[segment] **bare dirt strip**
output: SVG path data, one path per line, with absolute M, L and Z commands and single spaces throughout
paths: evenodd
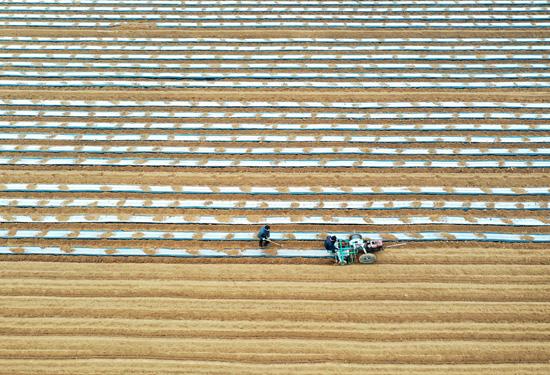
M 407 255 L 396 251 L 395 258 L 374 266 L 335 267 L 330 265 L 248 264 L 158 264 L 15 262 L 4 259 L 0 273 L 5 286 L 0 293 L 2 306 L 0 313 L 0 374 L 54 374 L 63 372 L 85 374 L 122 374 L 130 370 L 138 374 L 165 373 L 272 373 L 385 374 L 394 373 L 465 374 L 471 371 L 482 374 L 542 374 L 548 371 L 548 342 L 550 338 L 548 265 L 540 265 L 534 257 L 529 262 L 514 265 L 499 263 L 496 250 L 475 249 L 475 255 L 498 263 L 481 264 L 473 258 L 462 264 L 401 264 Z M 526 253 L 509 248 L 499 251 L 526 261 Z M 428 250 L 415 250 L 408 253 L 420 257 Z

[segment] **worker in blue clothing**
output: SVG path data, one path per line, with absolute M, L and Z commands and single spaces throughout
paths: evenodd
M 344 265 L 350 262 L 349 254 L 349 250 L 345 249 L 339 249 L 339 246 L 337 237 L 333 235 L 331 237 L 330 235 L 325 238 L 324 245 L 325 249 L 333 255 L 335 260 L 337 264 Z
M 324 242 L 324 246 L 326 250 L 331 252 L 334 253 L 337 249 L 337 244 L 336 246 L 337 238 L 337 237 L 333 235 L 331 236 L 327 236 Z
M 268 225 L 264 225 L 260 230 L 257 235 L 257 236 L 259 240 L 259 244 L 260 248 L 266 247 L 271 241 L 270 240 L 270 226 Z

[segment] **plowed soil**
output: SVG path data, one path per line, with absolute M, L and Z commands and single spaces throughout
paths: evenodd
M 322 264 L 165 264 L 2 262 L 0 273 L 2 280 L 0 323 L 0 374 L 123 374 L 129 371 L 138 374 L 191 373 L 206 374 L 245 373 L 347 374 L 434 373 L 466 374 L 470 371 L 481 374 L 545 374 L 549 369 L 550 313 L 550 265 L 540 265 L 535 255 L 544 256 L 544 251 L 518 251 L 504 247 L 501 252 L 519 264 L 508 264 L 493 250 L 476 248 L 474 258 L 462 253 L 462 263 L 430 264 L 438 250 L 430 249 L 386 252 L 378 265 L 337 267 L 326 261 Z M 422 259 L 427 263 L 409 264 L 408 257 Z M 476 262 L 481 257 L 487 264 Z

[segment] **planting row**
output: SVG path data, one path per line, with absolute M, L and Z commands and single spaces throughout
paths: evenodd
M 198 257 L 202 258 L 209 257 L 263 257 L 292 258 L 297 257 L 304 258 L 328 258 L 333 257 L 324 250 L 305 250 L 279 249 L 276 254 L 271 255 L 263 250 L 253 249 L 245 249 L 239 250 L 237 254 L 231 255 L 218 250 L 204 249 L 189 251 L 185 249 L 167 248 L 159 248 L 154 251 L 141 248 L 114 248 L 68 247 L 50 246 L 46 247 L 32 246 L 0 246 L 0 254 L 5 255 L 17 254 L 24 255 L 70 255 L 93 256 L 153 256 L 194 257 Z
M 0 116 L 61 117 L 118 118 L 141 118 L 145 117 L 156 118 L 202 118 L 217 119 L 222 118 L 253 119 L 259 118 L 268 119 L 319 119 L 328 120 L 339 119 L 358 120 L 403 119 L 407 120 L 416 119 L 484 119 L 509 120 L 550 120 L 550 113 L 524 112 L 390 112 L 386 111 L 382 112 L 306 112 L 302 111 L 286 112 L 272 112 L 262 111 L 256 112 L 251 110 L 244 112 L 237 112 L 233 111 L 223 112 L 187 111 L 183 112 L 177 111 L 134 111 L 130 110 L 114 111 L 96 110 L 92 111 L 82 110 L 74 110 L 70 107 L 63 110 L 32 110 L 12 109 L 0 110 Z
M 415 195 L 419 194 L 426 195 L 455 195 L 476 196 L 497 195 L 501 196 L 550 195 L 550 187 L 500 187 L 496 188 L 464 187 L 454 187 L 430 186 L 422 187 L 390 186 L 372 187 L 364 186 L 340 187 L 331 187 L 325 186 L 321 187 L 303 186 L 274 187 L 254 186 L 245 187 L 237 186 L 194 186 L 111 184 L 82 184 L 4 183 L 0 186 L 0 191 L 9 192 L 88 193 L 134 193 L 157 194 L 212 194 L 289 195 Z
M 226 218 L 209 215 L 189 217 L 185 215 L 107 215 L 29 215 L 5 214 L 0 216 L 0 223 L 100 223 L 151 224 L 205 224 L 212 225 L 216 224 L 233 225 L 257 225 L 265 223 L 276 224 L 293 224 L 297 225 L 306 224 L 315 224 L 324 225 L 328 224 L 341 225 L 462 225 L 517 226 L 532 226 L 541 227 L 550 225 L 549 221 L 543 219 L 531 218 L 470 217 L 456 216 L 439 216 L 435 217 L 423 216 L 389 217 L 336 216 L 304 216 L 297 218 L 282 216 L 261 216 L 257 217 L 241 216 L 234 216 Z
M 478 5 L 547 5 L 550 3 L 546 0 L 397 0 L 365 1 L 341 0 L 335 1 L 299 0 L 295 1 L 281 0 L 180 0 L 75 0 L 5 0 L 4 3 L 19 4 L 112 4 L 163 5 L 181 5 L 185 6 L 212 5 L 296 5 L 304 6 L 359 5 L 385 5 L 389 6 L 400 5 L 424 5 L 447 6 Z
M 0 70 L 0 77 L 19 78 L 81 78 L 86 79 L 109 78 L 147 79 L 164 80 L 170 79 L 175 80 L 196 80 L 201 81 L 227 79 L 252 79 L 256 80 L 307 79 L 353 80 L 378 79 L 445 79 L 449 80 L 462 79 L 550 79 L 550 73 L 542 72 L 498 73 L 426 73 L 422 72 L 414 73 L 309 73 L 300 72 L 284 73 L 261 73 L 253 72 L 223 73 L 219 72 L 191 73 L 163 72 L 102 71 L 40 71 L 18 70 Z M 93 80 L 79 83 L 85 85 L 95 85 Z M 521 82 L 520 85 L 539 84 L 539 82 Z M 108 85 L 124 84 L 119 81 L 110 81 Z M 470 85 L 476 82 L 467 82 L 459 85 Z M 329 85 L 333 82 L 325 82 L 324 85 Z M 302 85 L 306 85 L 310 82 L 303 82 Z M 3 81 L 5 85 L 9 81 Z M 245 81 L 238 84 L 246 84 Z M 355 85 L 364 84 L 360 82 Z M 133 84 L 142 84 L 137 82 Z
M 501 132 L 520 131 L 550 131 L 550 124 L 432 124 L 321 124 L 277 124 L 255 123 L 175 123 L 166 122 L 161 123 L 147 122 L 91 122 L 27 121 L 0 121 L 0 128 L 24 128 L 47 129 L 63 128 L 78 129 L 146 129 L 225 130 L 268 130 L 291 131 L 315 131 L 324 130 L 347 131 L 421 131 L 425 132 L 432 131 L 497 131 Z
M 412 70 L 441 70 L 445 71 L 452 70 L 526 70 L 532 71 L 549 69 L 550 65 L 537 63 L 517 64 L 504 63 L 484 64 L 433 64 L 411 63 L 368 63 L 364 64 L 314 63 L 218 63 L 211 64 L 197 63 L 129 63 L 99 62 L 88 62 L 84 63 L 72 62 L 15 61 L 0 61 L 0 67 L 5 68 L 15 67 L 20 68 L 51 69 L 128 69 L 181 70 L 214 69 L 267 70 L 279 69 L 292 70 L 342 70 L 394 70 L 399 69 Z
M 246 108 L 337 108 L 347 109 L 354 108 L 367 109 L 390 108 L 491 108 L 550 109 L 550 103 L 540 102 L 484 102 L 476 101 L 472 102 L 454 101 L 429 102 L 425 101 L 413 102 L 312 102 L 282 101 L 273 102 L 261 101 L 161 101 L 157 100 L 147 101 L 121 100 L 117 101 L 97 100 L 59 100 L 7 99 L 0 99 L 0 105 L 7 106 L 22 106 L 45 107 L 57 106 L 96 107 L 207 107 Z
M 162 51 L 166 52 L 175 51 L 211 51 L 234 52 L 245 52 L 314 51 L 342 52 L 369 51 L 427 51 L 431 52 L 444 51 L 549 51 L 550 46 L 543 44 L 539 45 L 527 44 L 484 45 L 397 45 L 393 44 L 379 45 L 367 44 L 358 46 L 332 45 L 261 45 L 245 46 L 239 45 L 235 46 L 227 45 L 199 45 L 193 44 L 181 45 L 124 45 L 110 44 L 106 45 L 74 44 L 62 44 L 58 42 L 54 44 L 0 44 L 0 50 L 12 50 L 17 51 L 22 50 L 85 51 Z
M 232 13 L 228 15 L 208 14 L 134 14 L 98 13 L 88 14 L 84 12 L 66 13 L 49 12 L 39 13 L 0 13 L 0 20 L 77 20 L 110 21 L 114 20 L 127 21 L 149 21 L 168 20 L 197 21 L 201 24 L 216 20 L 279 20 L 286 23 L 296 20 L 304 20 L 330 23 L 331 20 L 361 21 L 465 21 L 495 21 L 500 20 L 505 21 L 509 20 L 518 21 L 548 21 L 550 17 L 545 14 L 521 14 L 517 15 L 499 14 L 478 14 L 450 15 L 443 9 L 439 15 L 423 15 L 415 14 L 393 15 L 389 14 L 377 15 L 370 15 L 362 14 L 356 15 L 334 13 L 320 14 L 269 14 L 270 10 L 264 10 L 265 14 L 244 14 Z M 165 26 L 171 23 L 159 22 L 158 26 Z M 370 25 L 368 22 L 358 24 Z
M 370 22 L 366 23 L 362 22 L 301 22 L 296 22 L 156 22 L 157 28 L 197 28 L 201 29 L 208 28 L 286 28 L 296 29 L 307 28 L 315 29 L 338 28 L 358 29 L 397 28 L 412 29 L 425 28 L 481 28 L 479 29 L 487 28 L 496 29 L 509 28 L 522 29 L 545 28 L 550 27 L 550 22 L 539 21 L 505 22 Z M 0 21 L 0 26 L 6 27 L 77 28 L 113 28 L 121 26 L 124 23 L 118 22 L 102 22 L 54 21 Z M 43 19 L 45 15 L 40 15 L 39 19 Z M 67 19 L 61 15 L 60 19 Z
M 9 70 L 0 71 L 0 77 L 47 78 L 122 78 L 177 79 L 207 80 L 214 79 L 267 79 L 271 80 L 286 79 L 350 79 L 461 79 L 518 79 L 529 78 L 546 79 L 550 78 L 550 73 L 536 73 L 532 72 L 514 73 L 303 73 L 299 72 L 293 73 L 248 73 L 244 72 L 234 73 L 191 73 L 157 72 L 151 73 L 147 72 L 93 71 L 70 71 L 56 72 Z
M 281 200 L 209 200 L 199 199 L 195 200 L 183 199 L 96 199 L 30 198 L 27 194 L 24 198 L 16 197 L 10 197 L 0 198 L 0 207 L 15 208 L 114 208 L 118 209 L 129 208 L 171 208 L 175 209 L 268 210 L 375 210 L 383 211 L 409 209 L 452 210 L 522 210 L 537 211 L 550 209 L 550 203 L 537 201 L 497 201 L 413 200 L 365 200 L 361 201 L 353 200 L 335 201 L 319 200 L 311 201 Z
M 520 89 L 541 88 L 550 88 L 550 82 L 536 81 L 507 81 L 485 82 L 432 82 L 428 81 L 422 82 L 371 82 L 367 81 L 347 82 L 340 82 L 328 81 L 324 82 L 306 81 L 294 81 L 260 82 L 248 81 L 218 82 L 205 80 L 177 81 L 154 81 L 98 80 L 87 81 L 73 80 L 0 80 L 0 87 L 95 87 L 118 88 L 161 88 L 165 89 L 178 88 L 208 88 L 212 87 L 221 88 L 289 88 L 332 89 L 345 88 L 349 89 L 362 88 L 382 88 L 386 89 L 397 88 L 407 89 L 434 88 L 463 89 L 498 88 L 516 88 Z
M 405 144 L 414 143 L 476 143 L 480 144 L 513 143 L 523 144 L 536 143 L 548 143 L 550 140 L 549 136 L 509 136 L 505 137 L 483 136 L 352 136 L 329 135 L 325 136 L 306 135 L 292 136 L 266 135 L 239 135 L 235 136 L 230 134 L 207 135 L 197 134 L 149 134 L 145 135 L 137 134 L 64 134 L 40 133 L 0 133 L 0 140 L 33 140 L 56 141 L 88 141 L 92 142 L 109 141 L 146 141 L 161 142 L 165 141 L 182 142 L 249 143 L 263 142 L 299 143 L 326 142 L 333 143 L 337 142 L 350 143 L 366 143 L 370 145 L 374 143 L 401 143 Z
M 532 37 L 478 37 L 456 38 L 420 38 L 416 37 L 406 38 L 341 38 L 295 37 L 285 38 L 281 37 L 273 38 L 237 38 L 215 37 L 185 37 L 181 38 L 167 37 L 122 37 L 118 36 L 108 37 L 83 36 L 73 37 L 69 36 L 65 37 L 45 36 L 0 36 L 0 41 L 35 42 L 61 43 L 74 42 L 84 43 L 91 42 L 103 42 L 108 43 L 112 42 L 125 43 L 162 43 L 165 45 L 172 43 L 180 44 L 209 43 L 216 43 L 227 45 L 237 43 L 241 44 L 245 43 L 260 44 L 265 45 L 275 43 L 310 43 L 333 44 L 344 45 L 349 44 L 408 43 L 499 43 L 503 44 L 512 43 L 542 43 L 550 41 L 550 38 Z
M 199 240 L 206 241 L 257 241 L 256 232 L 205 232 L 183 231 L 146 231 L 92 230 L 0 230 L 0 238 L 5 239 L 70 239 L 93 240 L 160 240 L 183 241 Z M 485 232 L 418 232 L 412 233 L 392 232 L 390 233 L 364 233 L 363 237 L 371 239 L 386 239 L 406 241 L 449 241 L 514 242 L 550 242 L 550 235 L 530 233 L 526 234 Z M 325 239 L 326 233 L 304 232 L 285 233 L 281 232 L 271 233 L 272 240 L 318 241 Z M 334 232 L 334 235 L 344 238 L 350 233 Z
M 87 13 L 100 14 L 105 12 L 120 13 L 147 13 L 151 14 L 160 13 L 257 13 L 361 13 L 486 13 L 530 13 L 547 12 L 550 8 L 546 6 L 470 6 L 450 7 L 442 5 L 436 6 L 417 6 L 413 7 L 393 6 L 388 7 L 358 6 L 330 6 L 326 4 L 322 6 L 310 6 L 306 7 L 300 6 L 248 6 L 244 7 L 238 6 L 213 6 L 201 7 L 184 5 L 176 7 L 160 6 L 72 6 L 10 5 L 0 6 L 0 11 L 9 12 L 24 12 L 28 13 L 41 12 L 49 13 L 54 12 Z
M 376 148 L 342 147 L 299 147 L 291 148 L 287 147 L 275 148 L 247 148 L 229 147 L 220 149 L 216 147 L 188 147 L 164 146 L 64 146 L 0 144 L 0 153 L 60 153 L 125 154 L 146 153 L 165 154 L 188 155 L 202 154 L 207 155 L 333 155 L 439 155 L 482 156 L 486 155 L 517 156 L 533 156 L 550 155 L 550 148 L 517 148 L 513 149 L 503 148 L 489 148 L 485 149 L 473 148 L 463 148 L 459 149 L 453 148 L 433 148 L 429 149 L 421 148 Z
M 9 157 L 2 157 L 0 161 L 0 165 L 55 166 L 95 166 L 118 167 L 171 167 L 194 168 L 319 168 L 392 168 L 419 168 L 423 169 L 436 168 L 503 168 L 550 168 L 550 160 L 532 160 L 528 161 L 506 160 L 470 160 L 466 161 L 446 160 L 309 160 L 305 159 L 295 160 L 226 160 L 218 160 L 208 159 L 202 160 L 180 159 L 144 158 L 89 158 L 83 157 L 71 158 L 39 157 L 35 158 Z
M 200 60 L 272 60 L 276 62 L 280 60 L 308 60 L 317 61 L 334 60 L 332 61 L 345 60 L 351 61 L 360 60 L 415 60 L 438 61 L 456 60 L 473 61 L 496 60 L 548 60 L 550 55 L 537 53 L 525 54 L 431 54 L 325 54 L 318 55 L 312 54 L 263 54 L 259 55 L 215 54 L 122 54 L 103 53 L 101 54 L 79 53 L 31 53 L 27 52 L 13 53 L 4 52 L 0 54 L 0 58 L 5 59 L 41 59 L 50 60 L 54 59 L 71 60 L 147 60 L 155 61 L 158 60 L 189 60 L 195 61 Z

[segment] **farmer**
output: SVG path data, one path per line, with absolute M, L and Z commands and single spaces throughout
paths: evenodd
M 333 254 L 336 262 L 337 263 L 341 265 L 347 264 L 348 257 L 345 255 L 349 255 L 349 251 L 347 254 L 343 251 L 341 252 L 339 249 L 336 236 L 332 235 L 333 236 L 327 236 L 324 242 L 324 246 L 326 250 Z
M 270 240 L 270 226 L 268 225 L 264 225 L 260 230 L 257 235 L 257 236 L 259 240 L 259 244 L 260 248 L 266 247 L 269 244 Z
M 331 252 L 334 253 L 337 249 L 336 243 L 337 241 L 337 237 L 333 235 L 331 236 L 327 236 L 324 242 L 324 246 L 326 250 Z

